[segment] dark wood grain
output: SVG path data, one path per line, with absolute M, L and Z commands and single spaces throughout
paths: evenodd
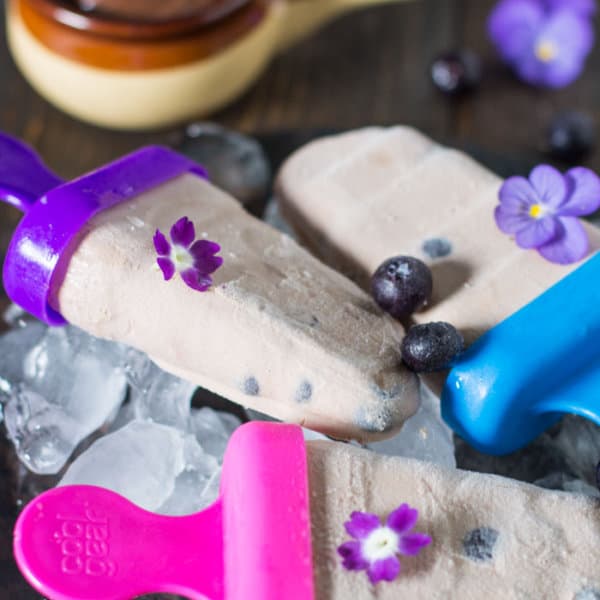
M 596 49 L 582 78 L 564 91 L 541 92 L 518 83 L 498 62 L 485 34 L 485 20 L 494 0 L 416 0 L 412 3 L 377 7 L 345 16 L 275 59 L 253 88 L 235 103 L 213 116 L 213 120 L 246 132 L 270 132 L 283 129 L 350 128 L 371 124 L 407 123 L 421 129 L 438 139 L 475 146 L 499 155 L 537 157 L 541 132 L 551 116 L 561 109 L 574 108 L 586 110 L 597 118 L 600 107 L 600 51 Z M 71 178 L 147 143 L 175 144 L 183 136 L 181 127 L 152 132 L 126 133 L 104 130 L 76 121 L 49 105 L 30 88 L 12 63 L 3 34 L 0 40 L 0 129 L 22 138 L 38 149 L 50 167 L 65 178 Z M 10 547 L 11 531 L 17 509 L 15 502 L 14 458 L 7 441 L 0 439 L 0 600 L 33 600 L 39 598 L 23 581 L 14 564 Z M 428 77 L 428 65 L 438 52 L 454 47 L 470 47 L 482 55 L 486 65 L 485 79 L 478 93 L 456 102 L 450 101 L 433 90 Z M 0 260 L 4 255 L 11 232 L 19 217 L 16 210 L 0 205 Z M 588 165 L 600 171 L 600 153 L 594 153 Z M 0 310 L 7 302 L 0 292 Z

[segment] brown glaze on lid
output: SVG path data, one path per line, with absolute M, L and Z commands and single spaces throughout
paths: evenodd
M 60 4 L 49 0 L 12 0 L 12 7 L 18 11 L 25 25 L 37 40 L 56 54 L 86 65 L 107 69 L 122 71 L 147 70 L 174 67 L 204 59 L 223 50 L 254 29 L 263 19 L 268 9 L 269 0 L 252 0 L 220 20 L 190 30 L 188 25 L 184 30 L 174 28 L 167 36 L 164 26 L 170 24 L 172 28 L 178 21 L 156 23 L 156 35 L 151 35 L 155 25 L 148 23 L 142 24 L 124 21 L 115 21 L 119 26 L 118 33 L 111 36 L 106 25 L 112 23 L 107 19 L 97 19 L 89 14 L 86 18 L 96 24 L 100 22 L 104 27 L 99 31 L 95 26 L 87 29 L 77 22 L 72 26 L 40 9 L 40 5 Z M 130 27 L 131 31 L 127 36 L 125 26 Z
M 237 2 L 229 0 L 73 0 L 76 6 L 87 13 L 116 18 L 146 22 L 152 22 L 188 18 L 197 18 L 201 15 L 208 19 L 221 18 L 231 12 L 232 4 L 236 9 L 243 4 L 248 4 L 247 0 L 241 0 Z
M 72 29 L 91 32 L 115 38 L 138 39 L 155 39 L 197 30 L 202 27 L 213 25 L 225 19 L 241 8 L 250 4 L 252 0 L 197 0 L 204 7 L 186 16 L 172 16 L 159 19 L 149 15 L 140 18 L 128 17 L 125 12 L 109 14 L 109 12 L 84 10 L 78 5 L 87 2 L 103 2 L 103 0 L 61 0 L 27 0 L 27 4 L 36 12 L 50 20 L 64 25 Z M 145 0 L 107 0 L 108 5 L 115 5 L 121 3 L 128 7 L 130 3 L 141 5 Z M 168 4 L 171 0 L 160 0 L 161 4 Z M 180 4 L 186 0 L 173 0 Z

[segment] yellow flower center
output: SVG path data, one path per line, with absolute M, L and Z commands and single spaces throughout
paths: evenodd
M 546 41 L 542 40 L 536 45 L 535 52 L 537 58 L 541 61 L 547 63 L 553 60 L 557 57 L 558 53 L 558 49 L 556 45 L 550 41 Z
M 538 219 L 544 216 L 545 214 L 545 209 L 543 205 L 539 204 L 535 204 L 530 207 L 529 212 L 529 216 L 534 217 L 532 218 Z

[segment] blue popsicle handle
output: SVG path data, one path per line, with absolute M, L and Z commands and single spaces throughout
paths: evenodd
M 479 338 L 456 363 L 447 380 L 442 395 L 442 414 L 447 423 L 462 437 L 479 450 L 492 454 L 505 454 L 521 448 L 559 419 L 563 413 L 580 414 L 600 424 L 600 254 L 596 254 L 580 267 L 530 303 Z

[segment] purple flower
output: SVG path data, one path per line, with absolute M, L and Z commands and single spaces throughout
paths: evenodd
M 503 59 L 510 65 L 522 80 L 533 85 L 554 88 L 563 87 L 573 82 L 582 71 L 586 58 L 594 45 L 594 31 L 589 19 L 589 2 L 565 0 L 501 0 L 496 6 L 488 21 L 488 32 Z
M 206 240 L 195 241 L 195 229 L 193 223 L 186 217 L 182 217 L 171 228 L 170 232 L 171 244 L 162 232 L 157 229 L 153 239 L 155 249 L 158 255 L 157 263 L 163 274 L 165 280 L 170 280 L 176 272 L 180 273 L 183 280 L 188 286 L 198 291 L 205 291 L 213 284 L 210 274 L 217 270 L 223 263 L 223 258 L 214 255 L 220 251 L 220 246 L 213 242 Z
M 366 570 L 370 581 L 374 584 L 382 580 L 392 581 L 399 575 L 401 566 L 396 554 L 413 555 L 418 554 L 421 548 L 431 543 L 431 538 L 423 533 L 409 533 L 416 524 L 418 517 L 418 510 L 412 508 L 407 504 L 403 504 L 390 514 L 385 525 L 381 524 L 379 518 L 374 514 L 355 511 L 351 515 L 351 520 L 345 523 L 345 528 L 349 535 L 356 539 L 344 543 L 338 547 L 337 551 L 343 559 L 342 564 L 347 570 Z
M 532 170 L 528 180 L 522 177 L 512 177 L 506 180 L 499 191 L 500 204 L 496 207 L 495 218 L 497 225 L 503 232 L 514 235 L 517 244 L 523 248 L 535 248 L 545 258 L 553 263 L 566 264 L 576 262 L 584 258 L 588 251 L 588 239 L 586 231 L 577 217 L 589 214 L 600 208 L 600 178 L 590 170 L 582 167 L 573 168 L 563 175 L 551 166 L 541 165 Z
M 573 11 L 585 17 L 590 17 L 595 15 L 597 9 L 596 0 L 543 0 L 548 10 L 560 10 L 564 9 Z

